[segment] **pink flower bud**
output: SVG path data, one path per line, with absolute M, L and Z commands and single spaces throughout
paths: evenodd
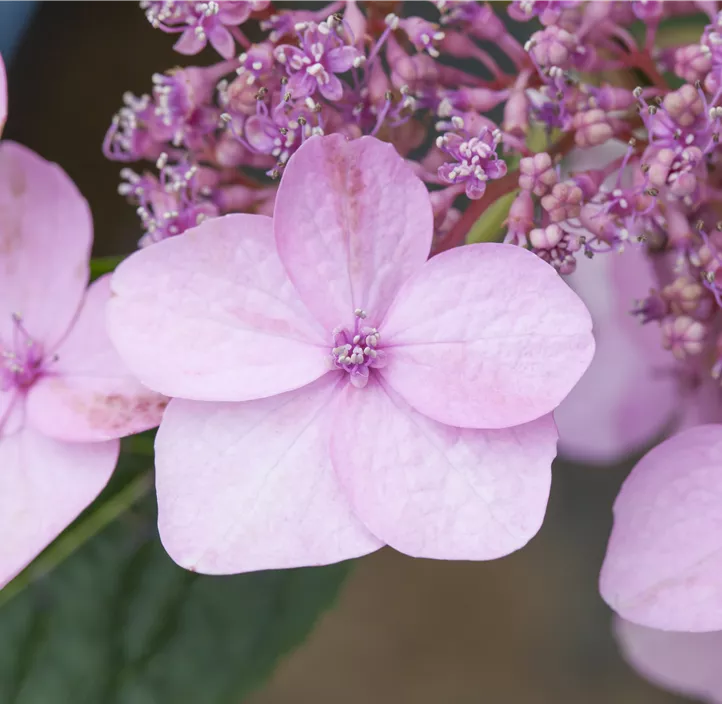
M 668 302 L 671 312 L 676 316 L 687 315 L 701 321 L 707 320 L 714 311 L 715 302 L 712 296 L 702 284 L 686 276 L 680 276 L 671 284 L 664 287 L 662 291 L 662 297 Z
M 662 106 L 673 120 L 682 127 L 690 127 L 704 111 L 704 104 L 697 90 L 693 85 L 685 84 L 681 88 L 666 95 L 663 101 Z
M 528 44 L 530 54 L 539 65 L 544 67 L 555 66 L 565 68 L 569 62 L 570 56 L 577 45 L 577 41 L 574 36 L 560 27 L 553 25 L 533 34 Z
M 555 224 L 551 224 L 545 228 L 535 228 L 530 231 L 529 236 L 529 241 L 532 247 L 536 249 L 552 249 L 558 245 L 564 237 L 564 233 L 559 226 Z
M 364 38 L 366 33 L 367 25 L 366 19 L 364 15 L 360 10 L 357 4 L 356 0 L 347 0 L 345 9 L 343 19 L 353 36 L 348 39 L 358 48 L 362 47 Z
M 712 54 L 708 47 L 698 44 L 692 44 L 677 48 L 674 55 L 674 64 L 673 69 L 675 73 L 685 80 L 692 84 L 699 80 L 703 80 L 712 68 Z
M 514 90 L 511 93 L 504 107 L 504 114 L 502 126 L 504 131 L 518 137 L 522 137 L 527 133 L 529 126 L 529 120 L 528 116 L 529 108 L 529 103 L 525 90 Z
M 707 333 L 707 327 L 702 323 L 686 315 L 680 316 L 670 316 L 664 319 L 661 324 L 662 342 L 664 349 L 670 350 L 675 358 L 681 361 L 691 356 L 695 356 L 702 351 Z
M 519 179 L 519 184 L 520 188 L 533 192 L 536 196 L 544 196 L 549 190 L 558 180 L 558 176 L 553 164 L 551 156 L 547 152 L 542 152 L 530 157 L 526 157 L 521 159 L 519 167 L 520 174 Z
M 614 131 L 612 127 L 609 123 L 607 113 L 600 109 L 594 109 L 578 113 L 574 116 L 573 125 L 575 131 L 575 141 L 578 146 L 583 147 L 597 146 L 606 143 L 613 135 Z
M 541 198 L 541 206 L 548 212 L 552 222 L 560 222 L 568 219 L 577 217 L 580 212 L 580 205 L 582 198 L 582 191 L 573 181 L 566 181 L 554 185 L 550 193 Z

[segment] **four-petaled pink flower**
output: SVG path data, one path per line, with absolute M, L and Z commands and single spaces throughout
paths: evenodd
M 336 31 L 337 24 L 330 19 L 318 25 L 312 22 L 297 29 L 300 47 L 284 44 L 277 46 L 274 52 L 275 59 L 286 66 L 289 73 L 288 91 L 295 98 L 302 98 L 313 95 L 318 90 L 324 98 L 330 101 L 339 101 L 343 95 L 343 84 L 335 74 L 344 73 L 364 57 L 355 47 L 345 44 Z
M 551 413 L 580 377 L 594 353 L 590 318 L 582 303 L 547 264 L 519 246 L 475 243 L 429 259 L 433 217 L 427 189 L 391 146 L 368 136 L 351 142 L 336 135 L 309 138 L 288 162 L 277 197 L 273 219 L 256 215 L 230 215 L 210 220 L 187 232 L 131 255 L 115 272 L 108 315 L 111 339 L 130 368 L 152 389 L 173 396 L 155 441 L 160 535 L 169 553 L 181 566 L 211 574 L 329 563 L 369 553 L 386 543 L 413 556 L 455 559 L 492 559 L 522 547 L 538 530 L 545 510 L 557 435 Z
M 119 454 L 119 437 L 158 425 L 166 399 L 140 385 L 125 368 L 105 333 L 105 306 L 110 294 L 110 277 L 99 279 L 86 291 L 93 223 L 87 204 L 67 175 L 59 168 L 19 145 L 7 141 L 0 143 L 0 537 L 0 588 L 16 575 L 82 511 L 104 487 L 114 468 Z

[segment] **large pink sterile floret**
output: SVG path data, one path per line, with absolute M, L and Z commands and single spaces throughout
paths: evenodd
M 172 397 L 155 443 L 160 530 L 163 543 L 177 563 L 200 572 L 221 573 L 328 563 L 364 554 L 386 543 L 410 555 L 454 559 L 493 559 L 521 547 L 536 533 L 544 515 L 557 434 L 550 414 L 587 368 L 593 352 L 590 318 L 582 303 L 545 262 L 519 247 L 496 244 L 468 245 L 428 259 L 434 220 L 427 190 L 392 146 L 367 136 L 351 142 L 336 135 L 309 138 L 289 160 L 277 195 L 274 217 L 229 214 L 132 255 L 115 273 L 109 313 L 109 332 L 122 357 L 145 384 Z
M 110 277 L 104 277 L 87 288 L 92 228 L 90 211 L 69 177 L 59 168 L 19 145 L 7 141 L 0 143 L 0 587 L 14 577 L 92 501 L 106 483 L 115 466 L 119 451 L 119 437 L 158 425 L 166 399 L 140 385 L 127 371 L 105 334 L 105 306 L 110 295 Z

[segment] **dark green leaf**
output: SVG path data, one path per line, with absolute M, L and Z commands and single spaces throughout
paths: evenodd
M 333 601 L 349 569 L 349 563 L 320 568 L 262 572 L 230 577 L 201 576 L 180 569 L 167 557 L 155 533 L 154 505 L 146 490 L 150 478 L 147 472 L 120 471 L 113 491 L 105 493 L 96 507 L 85 515 L 19 579 L 25 579 L 0 609 L 0 703 L 5 704 L 236 704 L 271 672 L 279 657 L 306 638 L 320 613 Z M 55 552 L 64 539 L 66 548 Z M 45 568 L 36 568 L 45 559 Z

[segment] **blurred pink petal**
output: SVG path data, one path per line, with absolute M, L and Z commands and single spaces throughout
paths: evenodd
M 101 443 L 66 443 L 53 440 L 27 428 L 12 435 L 0 437 L 0 559 L 0 588 L 10 581 L 68 525 L 98 494 L 106 484 L 115 466 L 119 451 L 119 442 L 115 440 Z
M 198 53 L 206 46 L 207 40 L 205 34 L 198 34 L 195 27 L 191 26 L 182 32 L 182 34 L 173 46 L 174 50 L 181 54 L 190 56 Z
M 331 334 L 325 334 L 301 303 L 277 256 L 270 217 L 237 214 L 208 220 L 192 230 L 136 252 L 119 266 L 112 280 L 113 297 L 108 307 L 108 326 L 111 338 L 127 366 L 148 386 L 167 395 L 198 400 L 245 400 L 269 396 L 303 386 L 327 372 Z
M 367 311 L 369 324 L 378 326 L 392 300 L 405 280 L 421 268 L 429 254 L 433 227 L 433 215 L 426 188 L 390 145 L 369 137 L 347 142 L 340 134 L 321 138 L 311 138 L 289 161 L 279 188 L 274 215 L 274 229 L 280 256 L 302 299 L 328 331 L 352 323 L 354 308 Z
M 623 654 L 629 663 L 642 675 L 653 683 L 678 694 L 697 698 L 710 704 L 722 704 L 722 672 L 719 665 L 722 660 L 722 632 L 695 633 L 668 631 L 647 628 L 618 618 L 615 624 L 616 636 Z
M 333 471 L 328 450 L 329 434 L 337 415 L 347 412 L 332 402 L 345 376 L 337 371 L 302 389 L 251 402 L 231 404 L 171 401 L 156 442 L 157 484 L 161 540 L 173 559 L 186 568 L 205 573 L 220 574 L 331 563 L 373 552 L 382 545 L 355 517 Z
M 440 424 L 415 411 L 393 392 L 388 393 L 380 383 L 372 381 L 362 393 L 350 385 L 346 386 L 333 432 L 332 445 L 333 462 L 356 512 L 372 532 L 391 546 L 412 556 L 448 559 L 484 560 L 498 558 L 522 547 L 536 534 L 544 517 L 551 480 L 551 463 L 556 453 L 557 432 L 550 414 L 524 426 L 499 430 L 462 429 Z
M 385 380 L 417 410 L 440 422 L 462 427 L 499 428 L 525 423 L 551 412 L 569 392 L 591 362 L 594 349 L 590 315 L 577 296 L 566 285 L 553 268 L 527 250 L 511 245 L 487 243 L 455 248 L 434 257 L 401 289 L 380 328 L 390 350 L 388 367 L 382 371 Z
M 92 218 L 86 202 L 68 176 L 56 165 L 46 161 L 23 146 L 4 140 L 0 145 L 0 340 L 10 340 L 13 334 L 12 313 L 21 314 L 24 326 L 34 338 L 40 340 L 46 350 L 52 350 L 68 330 L 81 302 L 89 276 L 88 262 L 92 240 Z
M 235 52 L 235 41 L 227 28 L 221 24 L 217 24 L 208 32 L 208 40 L 213 47 L 220 55 L 226 59 L 232 58 Z
M 106 306 L 110 296 L 110 275 L 95 281 L 88 290 L 81 310 L 70 332 L 57 349 L 57 360 L 50 365 L 50 373 L 40 378 L 28 392 L 26 411 L 28 423 L 37 430 L 48 436 L 67 441 L 94 441 L 110 439 L 139 432 L 158 425 L 167 402 L 166 398 L 144 387 L 128 372 L 104 331 Z
M 669 353 L 662 348 L 659 327 L 656 323 L 642 324 L 630 314 L 634 301 L 647 295 L 655 283 L 651 262 L 640 247 L 629 246 L 622 254 L 609 254 L 589 259 L 578 256 L 577 271 L 567 279 L 591 312 L 597 349 L 589 369 L 554 413 L 560 435 L 559 448 L 563 455 L 578 460 L 608 463 L 620 460 L 629 454 L 644 448 L 670 426 L 680 405 L 678 386 L 673 374 L 674 362 Z
M 624 618 L 642 625 L 671 630 L 705 631 L 722 630 L 722 435 L 722 425 L 707 425 L 685 430 L 655 447 L 637 464 L 623 485 L 614 506 L 614 524 L 600 579 L 601 594 L 609 605 Z

